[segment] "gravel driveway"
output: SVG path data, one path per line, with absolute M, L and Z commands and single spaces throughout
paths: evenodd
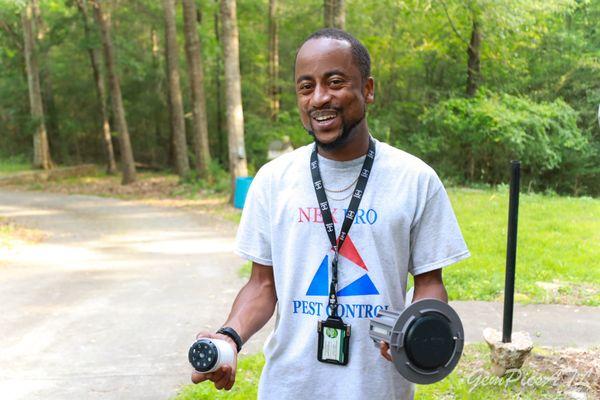
M 0 215 L 10 218 L 18 224 L 38 229 L 49 235 L 42 243 L 0 250 L 0 392 L 1 399 L 169 399 L 180 386 L 189 382 L 190 368 L 187 363 L 187 349 L 200 329 L 217 329 L 227 316 L 231 302 L 244 281 L 236 274 L 243 261 L 232 253 L 235 226 L 208 216 L 170 208 L 154 207 L 112 199 L 87 196 L 61 195 L 37 192 L 10 192 L 0 190 Z M 259 350 L 269 329 L 265 329 L 245 346 L 245 352 Z

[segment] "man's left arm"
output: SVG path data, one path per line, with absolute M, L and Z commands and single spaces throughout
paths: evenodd
M 440 268 L 414 276 L 414 287 L 413 302 L 415 302 L 422 299 L 431 298 L 437 299 L 447 303 L 448 299 L 447 293 L 442 278 L 442 269 Z

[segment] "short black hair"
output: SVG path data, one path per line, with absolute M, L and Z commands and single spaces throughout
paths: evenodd
M 351 46 L 351 51 L 355 62 L 361 74 L 363 81 L 367 79 L 371 74 L 371 61 L 369 52 L 360 41 L 350 34 L 340 29 L 329 28 L 325 28 L 315 32 L 305 39 L 296 52 L 296 60 L 299 51 L 306 42 L 314 39 L 327 38 L 344 41 L 348 42 Z

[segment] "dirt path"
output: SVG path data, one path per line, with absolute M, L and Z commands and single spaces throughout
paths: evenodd
M 69 196 L 35 192 L 8 192 L 0 190 L 0 214 L 18 223 L 48 233 L 48 238 L 42 243 L 0 250 L 0 344 L 0 394 L 3 399 L 166 399 L 175 394 L 178 387 L 188 382 L 189 369 L 186 358 L 187 350 L 199 329 L 216 329 L 224 321 L 233 298 L 243 283 L 236 273 L 243 262 L 232 253 L 233 224 L 218 221 L 208 216 L 167 208 L 152 207 L 110 199 L 87 196 Z M 259 351 L 267 330 L 245 346 L 246 351 Z

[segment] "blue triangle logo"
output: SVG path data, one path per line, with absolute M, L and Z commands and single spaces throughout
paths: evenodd
M 365 274 L 344 288 L 338 291 L 337 295 L 341 297 L 342 296 L 371 295 L 378 295 L 379 293 L 372 281 L 367 274 Z
M 308 296 L 328 296 L 329 292 L 328 260 L 328 255 L 325 255 L 310 285 L 306 294 Z
M 306 293 L 307 296 L 328 296 L 329 292 L 328 255 L 325 255 L 317 271 L 314 276 Z M 344 296 L 372 295 L 380 295 L 374 284 L 366 273 L 359 278 L 345 287 L 338 291 L 337 295 L 341 297 Z

